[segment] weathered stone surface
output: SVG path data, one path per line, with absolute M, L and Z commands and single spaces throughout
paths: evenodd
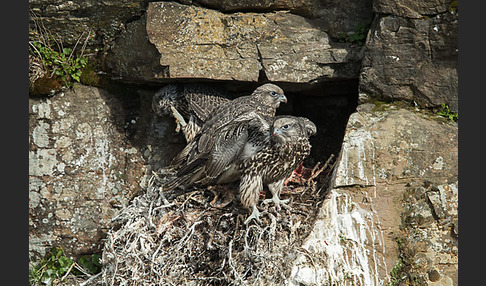
M 400 259 L 406 266 L 407 280 L 420 282 L 425 285 L 458 285 L 458 182 L 435 186 L 426 180 L 422 185 L 411 183 L 405 192 L 403 200 L 404 208 L 401 215 L 402 227 L 402 232 L 399 238 Z
M 215 9 L 226 12 L 256 11 L 263 12 L 268 12 L 276 10 L 290 10 L 291 13 L 298 14 L 310 18 L 314 18 L 317 16 L 318 10 L 323 8 L 324 4 L 323 1 L 315 0 L 301 0 L 297 1 L 281 0 L 268 0 L 264 1 L 252 0 L 246 0 L 242 1 L 234 0 L 196 0 L 196 2 Z
M 195 0 L 201 4 L 225 12 L 242 12 L 249 11 L 270 12 L 278 10 L 288 10 L 293 14 L 299 15 L 311 19 L 319 19 L 321 24 L 325 27 L 325 31 L 332 37 L 337 38 L 340 33 L 346 33 L 354 31 L 355 27 L 361 25 L 368 26 L 371 22 L 373 18 L 372 7 L 372 0 L 301 0 L 297 1 L 289 0 L 269 0 L 265 1 L 257 0 L 247 0 L 243 1 L 233 0 Z
M 141 25 L 145 19 L 141 19 L 139 24 L 134 24 L 133 32 L 127 32 L 126 38 L 116 42 L 108 63 L 114 73 L 130 80 L 135 79 L 150 81 L 184 78 L 246 81 L 255 82 L 262 78 L 272 81 L 305 83 L 335 79 L 343 79 L 358 78 L 361 56 L 361 47 L 351 47 L 347 44 L 331 44 L 328 36 L 319 26 L 317 22 L 285 12 L 265 13 L 246 13 L 224 14 L 214 10 L 168 2 L 151 2 L 148 8 L 146 22 L 146 31 L 149 41 L 156 47 L 159 54 L 159 67 L 144 63 L 152 61 L 153 55 L 151 51 L 146 55 L 147 42 L 140 37 Z M 138 55 L 142 55 L 145 59 L 137 62 Z
M 168 68 L 159 65 L 160 55 L 153 45 L 149 42 L 146 30 L 146 15 L 144 15 L 138 20 L 127 24 L 126 29 L 121 32 L 113 43 L 110 52 L 106 55 L 105 62 L 107 68 L 114 74 L 128 82 L 133 82 L 148 81 L 159 78 L 164 78 L 167 76 Z
M 436 107 L 444 103 L 448 104 L 453 112 L 458 112 L 458 81 L 457 66 L 458 44 L 457 40 L 458 32 L 458 14 L 446 13 L 429 18 L 412 19 L 395 16 L 377 16 L 370 31 L 365 50 L 360 77 L 359 92 L 387 99 L 402 99 L 416 102 L 423 107 Z
M 111 220 L 119 208 L 127 204 L 139 188 L 140 180 L 144 173 L 144 163 L 141 153 L 126 140 L 124 127 L 125 121 L 125 113 L 118 99 L 113 95 L 102 89 L 79 85 L 75 85 L 74 89 L 57 94 L 53 98 L 29 99 L 29 106 L 29 257 L 31 261 L 36 261 L 54 245 L 61 245 L 67 254 L 75 256 L 100 251 L 101 240 L 108 229 Z
M 457 182 L 458 178 L 457 147 L 458 140 L 457 125 L 414 111 L 399 109 L 392 105 L 380 111 L 370 106 L 359 106 L 358 111 L 351 115 L 347 125 L 340 156 L 334 173 L 333 186 L 321 209 L 313 231 L 302 247 L 310 253 L 319 255 L 322 260 L 314 259 L 310 261 L 306 255 L 300 256 L 293 265 L 290 285 L 320 285 L 348 283 L 355 285 L 384 285 L 392 279 L 389 273 L 406 250 L 397 245 L 397 238 L 415 247 L 411 258 L 426 257 L 427 264 L 415 274 L 406 274 L 410 282 L 415 277 L 428 277 L 428 271 L 437 271 L 443 281 L 450 280 L 457 286 L 457 230 L 454 226 L 457 222 Z M 419 185 L 429 188 L 413 201 L 406 198 L 410 190 Z M 409 268 L 411 260 L 401 259 Z M 404 223 L 412 215 L 414 223 Z
M 126 24 L 143 15 L 150 1 L 145 0 L 129 1 L 88 1 L 30 0 L 29 5 L 31 9 L 43 22 L 50 31 L 60 36 L 64 44 L 73 46 L 81 35 L 85 36 L 87 31 L 92 32 L 88 40 L 88 46 L 95 46 L 101 44 L 107 44 L 114 39 L 119 32 L 123 30 Z M 356 26 L 361 25 L 367 26 L 373 19 L 372 6 L 372 0 L 361 0 L 357 1 L 349 0 L 301 0 L 297 1 L 281 0 L 271 0 L 267 1 L 249 0 L 242 1 L 230 0 L 181 0 L 177 2 L 189 5 L 200 5 L 224 12 L 271 12 L 281 10 L 286 10 L 293 14 L 299 15 L 311 19 L 319 19 L 331 36 L 337 38 L 340 33 L 352 32 Z
M 29 0 L 29 7 L 33 13 L 37 16 L 37 20 L 41 22 L 48 31 L 54 35 L 58 36 L 65 46 L 73 46 L 81 37 L 81 44 L 88 37 L 88 46 L 99 46 L 113 40 L 116 34 L 120 31 L 127 21 L 140 16 L 145 9 L 147 0 L 139 0 L 135 1 L 129 0 L 116 1 L 76 0 L 69 1 L 55 0 Z M 35 31 L 32 21 L 29 32 L 31 33 Z
M 373 11 L 377 13 L 385 14 L 389 14 L 396 15 L 409 18 L 420 18 L 427 15 L 434 15 L 442 13 L 447 12 L 450 4 L 452 0 L 427 0 L 423 1 L 403 0 L 394 1 L 384 0 L 373 0 Z

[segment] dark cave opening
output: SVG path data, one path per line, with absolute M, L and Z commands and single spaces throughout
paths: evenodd
M 318 131 L 316 135 L 310 138 L 312 148 L 310 156 L 303 163 L 308 167 L 312 167 L 318 162 L 324 163 L 334 153 L 334 160 L 338 157 L 341 147 L 347 122 L 351 113 L 355 111 L 358 101 L 358 80 L 329 84 L 316 90 L 321 92 L 289 92 L 288 97 L 289 101 L 288 106 L 282 108 L 277 111 L 277 114 L 289 114 L 307 117 L 316 124 Z
M 282 104 L 277 110 L 277 115 L 291 115 L 307 117 L 316 124 L 318 131 L 316 135 L 310 138 L 312 147 L 311 154 L 304 162 L 305 167 L 311 167 L 319 162 L 324 163 L 334 153 L 334 161 L 338 157 L 341 147 L 346 125 L 350 114 L 355 111 L 358 104 L 358 79 L 324 82 L 312 85 L 304 84 L 277 83 L 284 91 L 288 100 L 287 104 Z M 182 134 L 174 131 L 176 126 L 173 118 L 168 116 L 163 118 L 156 116 L 151 107 L 151 101 L 156 91 L 166 84 L 137 85 L 114 82 L 109 86 L 109 91 L 117 96 L 124 107 L 125 124 L 120 127 L 126 135 L 131 144 L 143 151 L 149 148 L 159 153 L 147 156 L 149 169 L 154 170 L 167 166 L 170 161 L 186 144 Z M 199 82 L 189 81 L 193 83 L 199 83 L 213 86 L 226 91 L 230 96 L 235 97 L 249 94 L 263 83 L 215 82 Z

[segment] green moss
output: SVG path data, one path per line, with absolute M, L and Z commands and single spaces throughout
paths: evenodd
M 82 72 L 79 79 L 80 83 L 91 86 L 100 86 L 101 84 L 101 79 L 99 75 L 97 73 L 95 69 L 95 64 L 91 62 L 82 70 Z
M 29 94 L 35 96 L 40 96 L 51 95 L 55 93 L 60 90 L 63 86 L 63 82 L 61 78 L 54 74 L 51 78 L 47 73 L 45 76 L 40 78 L 35 81 L 34 81 L 32 85 L 29 85 Z
M 389 285 L 392 286 L 394 286 L 399 285 L 402 280 L 406 277 L 406 273 L 404 271 L 404 265 L 401 258 L 399 258 L 397 262 L 393 268 L 390 272 L 390 274 L 391 280 Z
M 359 24 L 354 28 L 353 32 L 346 33 L 342 32 L 341 31 L 338 35 L 338 42 L 343 43 L 351 43 L 356 44 L 362 46 L 364 45 L 366 40 L 367 34 L 370 28 L 370 26 L 365 24 Z
M 374 95 L 368 95 L 368 100 L 367 98 L 366 103 L 373 104 L 374 106 L 372 110 L 372 112 L 389 110 L 392 106 L 396 106 L 397 104 L 401 104 L 400 101 L 394 101 L 387 99 Z
M 458 0 L 452 0 L 450 4 L 449 5 L 448 10 L 450 13 L 454 13 L 458 11 Z
M 439 109 L 436 107 L 428 108 L 417 105 L 414 101 L 400 100 L 395 100 L 384 98 L 371 94 L 367 94 L 365 99 L 362 103 L 370 104 L 374 105 L 372 112 L 377 112 L 386 111 L 392 109 L 405 109 L 422 114 L 425 118 L 445 123 L 458 122 L 458 112 L 451 112 L 451 111 L 448 105 L 443 103 Z
M 375 99 L 372 103 L 376 106 L 373 109 L 373 111 L 384 111 L 389 109 L 391 105 L 391 103 L 386 101 L 376 100 Z

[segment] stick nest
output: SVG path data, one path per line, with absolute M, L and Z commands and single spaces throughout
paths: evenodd
M 261 225 L 253 221 L 246 225 L 242 224 L 248 215 L 239 203 L 239 198 L 235 191 L 225 191 L 225 194 L 234 194 L 234 198 L 225 207 L 212 207 L 219 194 L 210 188 L 162 193 L 159 188 L 170 175 L 170 171 L 163 170 L 153 175 L 142 195 L 135 198 L 128 206 L 121 210 L 114 220 L 114 226 L 108 233 L 102 256 L 103 267 L 102 278 L 105 285 L 275 285 L 282 285 L 290 274 L 292 263 L 300 252 L 302 243 L 312 229 L 320 205 L 326 193 L 330 175 L 333 166 L 328 164 L 333 156 L 322 167 L 311 170 L 311 175 L 297 184 L 289 184 L 280 197 L 291 198 L 290 207 L 277 211 L 272 204 L 262 207 Z

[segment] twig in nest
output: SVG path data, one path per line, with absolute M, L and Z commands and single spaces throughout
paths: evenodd
M 228 260 L 228 264 L 232 270 L 239 282 L 243 282 L 243 280 L 239 274 L 238 272 L 233 265 L 232 252 L 233 239 L 231 239 L 229 243 Z
M 159 220 L 155 228 L 155 233 L 159 236 L 163 235 L 165 232 L 173 226 L 174 222 L 181 218 L 181 216 L 179 215 L 174 215 L 172 211 L 164 214 Z
M 93 275 L 88 279 L 85 281 L 79 284 L 79 286 L 92 285 L 90 284 L 92 280 L 96 279 L 98 277 L 103 273 L 101 272 L 99 273 L 98 273 L 94 275 Z
M 85 269 L 75 262 L 74 262 L 72 266 L 71 265 L 71 269 L 74 265 L 74 267 L 85 275 L 89 277 L 92 275 L 88 273 L 87 273 Z
M 306 256 L 309 260 L 314 268 L 315 269 L 317 269 L 317 266 L 315 262 L 313 257 L 311 255 L 308 250 L 302 247 L 299 247 L 295 250 L 298 252 Z
M 200 202 L 194 199 L 193 198 L 194 195 L 200 192 L 200 190 L 197 190 L 190 192 L 188 195 L 187 199 L 181 204 L 180 208 L 183 209 L 188 201 L 192 200 L 198 203 L 200 203 Z
M 196 221 L 198 222 L 194 222 L 190 228 L 188 233 L 184 236 L 178 244 L 176 248 L 178 250 L 180 250 L 191 238 L 194 233 L 195 229 L 195 227 L 203 222 L 204 221 Z
M 74 266 L 76 263 L 75 261 L 74 263 L 72 263 L 65 275 L 61 278 L 61 281 L 63 281 L 71 271 Z
M 309 215 L 309 213 L 299 210 L 295 208 L 291 210 L 292 214 L 299 214 L 305 216 L 307 218 Z
M 273 214 L 269 213 L 268 214 L 269 218 L 270 216 L 271 222 L 271 223 L 269 227 L 268 226 L 269 232 L 268 230 L 269 241 L 268 239 L 269 247 L 270 247 L 272 242 L 275 241 L 277 225 L 277 220 L 275 216 Z
M 334 154 L 331 154 L 328 159 L 327 159 L 325 163 L 321 168 L 317 169 L 318 165 L 318 164 L 312 169 L 311 174 L 311 178 L 310 176 L 309 181 L 315 179 L 321 172 L 327 168 L 330 162 L 334 157 Z

